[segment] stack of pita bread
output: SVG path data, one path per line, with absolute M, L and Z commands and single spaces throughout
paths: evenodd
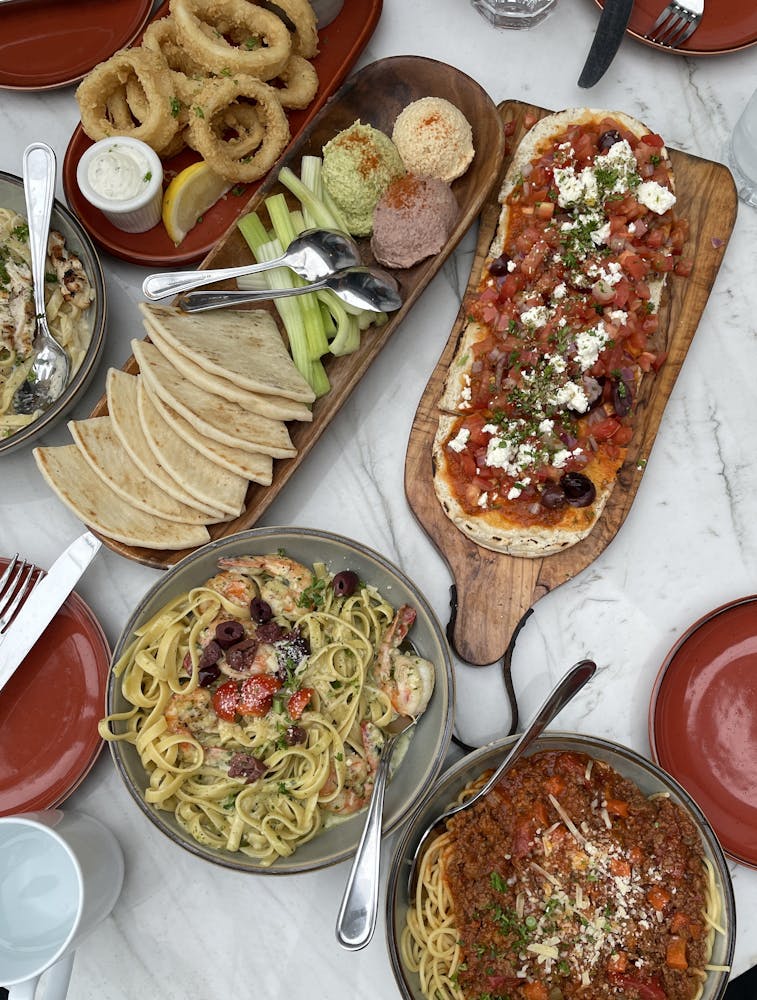
M 149 341 L 133 341 L 131 346 L 140 370 L 137 376 L 111 368 L 106 379 L 108 415 L 68 423 L 75 444 L 34 450 L 37 465 L 51 488 L 76 515 L 100 534 L 130 546 L 171 550 L 197 547 L 211 539 L 206 525 L 233 519 L 243 512 L 249 482 L 271 485 L 274 459 L 296 455 L 285 421 L 311 421 L 312 390 L 292 362 L 273 318 L 267 312 L 226 310 L 208 315 L 182 313 L 177 307 L 140 304 Z

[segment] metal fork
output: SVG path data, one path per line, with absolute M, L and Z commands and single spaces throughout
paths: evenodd
M 20 559 L 17 553 L 9 563 L 0 580 L 0 642 L 4 636 L 6 630 L 19 606 L 31 593 L 37 585 L 43 574 L 39 574 L 36 580 L 32 579 L 36 567 L 32 564 Z
M 673 48 L 679 47 L 694 33 L 701 21 L 704 10 L 704 0 L 687 0 L 686 4 L 671 0 L 661 13 L 649 31 L 644 37 L 652 42 Z

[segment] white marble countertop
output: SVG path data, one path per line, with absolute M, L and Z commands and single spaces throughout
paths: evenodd
M 648 755 L 647 714 L 651 686 L 667 650 L 688 625 L 714 607 L 757 590 L 756 465 L 747 436 L 754 424 L 757 357 L 756 211 L 742 206 L 718 279 L 668 406 L 633 509 L 613 543 L 587 570 L 540 601 L 517 643 L 512 670 L 523 716 L 529 715 L 567 666 L 586 655 L 601 664 L 602 672 L 558 720 L 558 727 L 610 737 Z M 99 816 L 116 832 L 126 854 L 128 876 L 113 915 L 81 946 L 75 963 L 70 995 L 77 1000 L 149 998 L 216 1000 L 251 995 L 301 1000 L 396 996 L 381 923 L 371 944 L 360 953 L 343 952 L 332 932 L 348 865 L 293 878 L 241 877 L 205 864 L 165 841 L 133 805 L 106 751 L 68 805 Z M 716 160 L 754 85 L 757 48 L 715 58 L 681 58 L 626 39 L 605 78 L 589 93 L 576 84 L 599 14 L 593 0 L 563 0 L 550 18 L 527 33 L 493 29 L 465 0 L 385 0 L 381 21 L 358 65 L 391 55 L 414 53 L 446 61 L 474 76 L 497 102 L 512 97 L 554 109 L 584 104 L 622 109 L 645 120 L 674 147 Z M 450 572 L 408 509 L 403 487 L 404 453 L 418 400 L 450 331 L 468 275 L 476 234 L 471 231 L 425 292 L 262 523 L 292 524 L 339 531 L 382 551 L 414 577 L 443 621 L 448 617 Z M 46 568 L 83 527 L 44 486 L 28 450 L 3 458 L 0 473 L 0 553 L 20 552 Z M 72 88 L 42 93 L 3 92 L 0 98 L 0 169 L 20 173 L 22 149 L 32 140 L 46 139 L 62 158 L 78 116 Z M 160 574 L 104 549 L 78 586 L 114 643 L 133 606 Z M 102 393 L 106 367 L 122 365 L 139 324 L 136 310 L 144 271 L 103 254 L 110 310 L 106 356 L 93 385 L 72 416 L 85 417 Z M 509 727 L 498 668 L 457 664 L 458 728 L 468 742 L 484 743 Z M 757 963 L 757 872 L 731 864 L 739 916 L 734 974 Z M 69 438 L 64 425 L 48 435 L 43 444 L 63 443 Z

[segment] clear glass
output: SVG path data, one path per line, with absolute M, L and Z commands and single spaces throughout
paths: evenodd
M 557 4 L 557 0 L 471 0 L 473 7 L 496 27 L 509 28 L 529 28 L 545 19 L 552 11 Z
M 733 130 L 728 149 L 728 161 L 734 176 L 740 199 L 752 206 L 757 206 L 757 91 L 755 91 L 744 109 Z

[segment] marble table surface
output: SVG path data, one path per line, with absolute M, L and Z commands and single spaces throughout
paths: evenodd
M 754 423 L 757 358 L 757 211 L 740 204 L 736 226 L 717 281 L 669 403 L 632 511 L 614 541 L 589 568 L 539 601 L 516 645 L 512 671 L 523 717 L 529 716 L 564 669 L 580 658 L 593 657 L 602 671 L 557 720 L 557 727 L 612 738 L 646 754 L 648 700 L 659 665 L 678 636 L 701 615 L 725 602 L 757 591 L 757 465 L 747 438 Z M 134 806 L 106 751 L 67 805 L 101 817 L 119 837 L 128 863 L 124 890 L 111 917 L 84 942 L 76 956 L 70 994 L 75 1000 L 198 997 L 207 1000 L 253 995 L 302 1000 L 397 996 L 387 957 L 383 919 L 369 947 L 355 954 L 340 950 L 332 931 L 349 865 L 292 878 L 244 877 L 205 864 L 167 842 Z M 757 48 L 712 58 L 687 58 L 650 48 L 627 36 L 605 78 L 589 92 L 575 84 L 598 20 L 593 0 L 561 0 L 553 16 L 529 31 L 495 30 L 464 0 L 384 0 L 382 18 L 358 65 L 388 56 L 411 53 L 443 60 L 474 76 L 497 102 L 511 97 L 553 109 L 588 104 L 628 111 L 661 133 L 671 147 L 721 160 L 725 143 L 754 86 Z M 424 293 L 295 476 L 263 518 L 262 524 L 292 524 L 343 532 L 385 553 L 416 581 L 444 622 L 448 615 L 450 573 L 411 513 L 402 487 L 405 451 L 417 403 L 450 331 L 468 277 L 476 235 L 472 229 Z M 46 568 L 83 527 L 43 484 L 28 450 L 0 462 L 0 554 L 17 551 Z M 72 87 L 48 93 L 3 92 L 0 101 L 0 169 L 20 173 L 22 149 L 32 140 L 45 139 L 56 149 L 60 163 L 78 116 Z M 78 586 L 114 644 L 133 606 L 160 574 L 104 549 Z M 105 358 L 95 382 L 72 416 L 86 417 L 103 389 L 106 368 L 123 364 L 140 329 L 137 311 L 143 270 L 103 254 L 110 314 Z M 509 722 L 498 666 L 472 667 L 457 661 L 457 732 L 469 743 L 483 743 L 507 730 Z M 757 963 L 757 871 L 731 863 L 738 915 L 734 975 Z M 44 438 L 45 445 L 68 441 L 62 426 Z

